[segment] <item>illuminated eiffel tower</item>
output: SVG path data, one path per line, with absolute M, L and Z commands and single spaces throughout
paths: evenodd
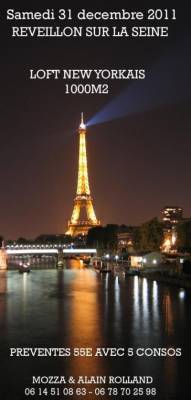
M 81 115 L 81 122 L 79 128 L 79 157 L 78 172 L 77 191 L 76 196 L 74 200 L 74 206 L 71 219 L 68 224 L 68 229 L 66 234 L 73 236 L 77 236 L 81 234 L 86 235 L 89 229 L 96 226 L 100 225 L 100 221 L 96 218 L 89 186 L 88 171 L 87 161 L 86 144 L 86 127 L 83 120 L 83 112 Z M 86 214 L 84 220 L 80 218 L 80 214 L 85 208 Z

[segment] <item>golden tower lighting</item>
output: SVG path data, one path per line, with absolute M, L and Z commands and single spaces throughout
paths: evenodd
M 77 191 L 76 196 L 74 200 L 74 206 L 71 219 L 68 224 L 68 229 L 66 233 L 67 234 L 72 236 L 76 236 L 82 234 L 86 235 L 89 229 L 96 226 L 100 225 L 100 221 L 96 217 L 94 209 L 91 195 L 90 191 L 88 173 L 87 159 L 86 144 L 86 127 L 83 120 L 83 112 L 81 115 L 81 122 L 79 128 L 79 155 L 78 172 Z M 85 209 L 86 213 L 86 217 L 83 219 L 80 218 L 81 212 Z

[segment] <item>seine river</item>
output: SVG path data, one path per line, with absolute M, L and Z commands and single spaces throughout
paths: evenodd
M 148 280 L 144 278 L 127 276 L 115 276 L 111 274 L 102 274 L 87 268 L 82 268 L 77 261 L 72 261 L 71 268 L 60 270 L 53 269 L 45 270 L 34 270 L 29 274 L 20 274 L 16 271 L 0 272 L 0 333 L 1 373 L 0 396 L 3 400 L 44 399 L 117 399 L 121 398 L 128 399 L 140 398 L 167 400 L 190 399 L 191 379 L 190 375 L 191 335 L 191 295 L 189 291 Z M 101 384 L 73 385 L 73 394 L 67 392 L 68 385 L 44 385 L 49 391 L 41 395 L 38 391 L 41 386 L 32 384 L 32 376 L 72 376 L 76 379 L 80 376 L 118 376 L 149 376 L 153 377 L 153 383 L 148 385 L 117 384 L 105 385 Z M 125 348 L 125 356 L 119 357 L 102 356 L 78 357 L 9 357 L 9 350 L 13 347 L 49 347 L 71 348 L 72 353 L 74 348 L 92 348 L 94 354 L 97 348 Z M 171 349 L 169 355 L 160 357 L 151 355 L 155 348 Z M 78 386 L 86 388 L 86 396 L 76 394 L 76 390 Z M 60 392 L 54 395 L 49 392 L 51 387 L 59 387 Z M 143 388 L 143 393 L 138 396 L 133 391 L 135 387 Z M 157 394 L 146 392 L 146 387 L 157 389 Z M 35 388 L 35 394 L 27 392 L 25 388 Z M 181 348 L 182 356 L 171 354 Z M 116 392 L 108 393 L 108 387 L 117 388 Z M 131 388 L 127 392 L 122 395 L 121 388 Z M 128 355 L 128 351 L 134 351 L 134 356 Z M 142 355 L 146 350 L 148 355 Z M 63 386 L 66 390 L 63 395 Z M 141 355 L 136 355 L 139 350 Z

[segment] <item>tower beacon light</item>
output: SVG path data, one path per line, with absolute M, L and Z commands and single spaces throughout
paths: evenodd
M 82 111 L 81 116 L 81 122 L 79 128 L 81 130 L 86 130 L 86 125 L 84 124 L 83 113 Z

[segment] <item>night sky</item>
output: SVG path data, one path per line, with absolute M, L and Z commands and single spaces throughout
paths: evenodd
M 54 7 L 55 2 L 47 4 L 27 2 L 27 8 L 20 8 L 7 1 L 6 8 L 1 9 L 1 74 L 0 133 L 1 137 L 0 156 L 1 181 L 0 212 L 0 234 L 9 239 L 22 236 L 33 238 L 42 233 L 64 233 L 71 216 L 77 181 L 78 141 L 78 128 L 81 110 L 85 115 L 85 120 L 89 120 L 101 109 L 130 84 L 126 81 L 110 82 L 110 95 L 65 95 L 64 90 L 65 81 L 30 81 L 29 76 L 29 69 L 37 68 L 104 69 L 142 68 L 149 72 L 161 57 L 165 59 L 177 42 L 184 44 L 190 34 L 188 29 L 189 19 L 183 1 L 177 8 L 177 22 L 169 23 L 170 35 L 168 39 L 149 38 L 143 39 L 58 39 L 8 39 L 11 23 L 5 21 L 5 9 L 12 8 L 19 10 L 43 10 Z M 108 122 L 88 127 L 87 142 L 90 186 L 97 216 L 103 224 L 112 223 L 135 225 L 160 215 L 161 210 L 166 204 L 183 206 L 185 216 L 191 216 L 190 154 L 191 150 L 191 117 L 189 96 L 185 94 L 179 102 L 164 104 L 161 98 L 160 106 Z M 146 1 L 118 2 L 114 5 L 110 2 L 95 3 L 96 7 L 81 2 L 78 9 L 117 10 L 123 8 L 135 10 L 142 10 L 154 4 Z M 191 78 L 180 71 L 180 84 L 182 79 L 183 92 L 190 86 Z M 163 73 L 159 71 L 156 81 L 157 88 L 163 80 Z M 181 65 L 187 64 L 190 51 L 188 47 Z M 63 8 L 72 7 L 72 1 L 59 3 Z M 175 7 L 175 2 L 165 2 L 165 8 Z M 149 84 L 149 73 L 144 84 Z M 162 2 L 158 1 L 158 6 L 162 9 Z M 174 69 L 179 68 L 175 61 Z M 177 52 L 177 63 L 180 56 Z M 59 8 L 58 1 L 55 8 Z

